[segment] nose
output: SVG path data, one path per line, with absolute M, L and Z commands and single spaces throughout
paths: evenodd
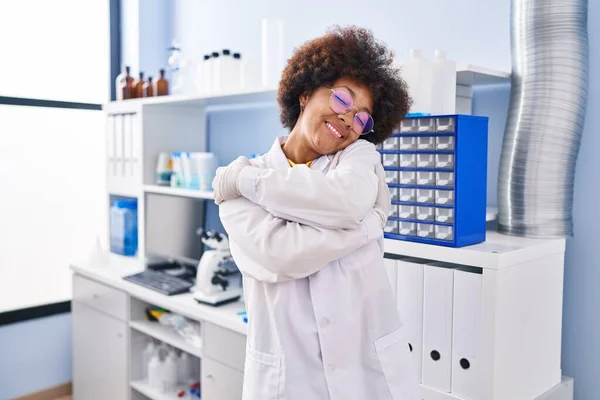
M 343 121 L 347 128 L 351 128 L 352 124 L 353 116 L 354 118 L 355 111 L 356 110 L 352 109 L 347 112 L 347 113 L 338 115 L 338 118 Z

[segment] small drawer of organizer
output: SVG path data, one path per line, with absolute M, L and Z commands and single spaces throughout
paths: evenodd
M 386 180 L 389 185 L 392 203 L 389 219 L 385 228 L 385 238 L 405 240 L 456 247 L 460 247 L 485 241 L 485 216 L 487 161 L 487 117 L 459 115 L 439 116 L 409 117 L 402 121 L 400 130 L 378 147 L 382 154 L 382 162 L 386 171 Z

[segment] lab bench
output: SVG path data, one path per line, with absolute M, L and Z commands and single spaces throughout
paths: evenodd
M 174 296 L 167 296 L 126 281 L 122 277 L 140 270 L 122 257 L 111 256 L 107 263 L 100 265 L 73 265 L 73 295 L 72 306 L 73 328 L 73 387 L 74 399 L 92 400 L 151 399 L 157 400 L 177 399 L 176 392 L 164 393 L 150 387 L 142 376 L 141 355 L 148 339 L 152 338 L 185 352 L 200 360 L 200 375 L 196 379 L 202 383 L 202 399 L 237 400 L 241 399 L 247 325 L 238 313 L 245 310 L 244 305 L 238 302 L 218 307 L 201 305 L 194 300 L 191 293 Z M 144 315 L 146 306 L 157 306 L 201 323 L 202 347 L 197 347 L 186 341 L 169 327 L 147 320 Z
M 478 269 L 480 277 L 480 300 L 473 305 L 481 318 L 475 321 L 474 347 L 469 350 L 471 368 L 451 372 L 470 384 L 465 387 L 477 396 L 452 393 L 452 383 L 444 390 L 421 379 L 422 400 L 573 400 L 573 380 L 562 376 L 560 366 L 563 274 L 565 241 L 561 239 L 546 240 L 511 237 L 488 231 L 485 243 L 459 248 L 443 247 L 420 243 L 384 239 L 384 247 L 388 274 L 392 288 L 401 309 L 403 265 L 416 260 L 417 267 L 441 262 L 451 265 Z M 150 337 L 186 352 L 199 359 L 202 398 L 208 400 L 241 400 L 247 326 L 239 313 L 245 309 L 242 302 L 216 307 L 198 304 L 190 294 L 167 296 L 126 281 L 122 277 L 142 270 L 137 263 L 128 258 L 112 255 L 102 263 L 93 262 L 88 265 L 73 265 L 73 364 L 74 398 L 87 400 L 102 399 L 176 399 L 175 393 L 162 393 L 150 388 L 142 378 L 140 360 L 145 340 Z M 148 305 L 161 307 L 201 323 L 202 347 L 194 347 L 169 328 L 146 320 L 143 311 Z M 423 357 L 421 366 L 430 354 L 416 339 L 413 354 Z M 410 315 L 405 315 L 405 325 L 411 324 Z M 415 331 L 421 334 L 427 329 L 422 326 Z

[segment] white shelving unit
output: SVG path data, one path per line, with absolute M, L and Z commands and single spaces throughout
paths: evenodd
M 560 332 L 564 241 L 539 241 L 511 238 L 489 231 L 487 241 L 478 245 L 458 249 L 385 239 L 385 252 L 396 258 L 415 257 L 477 267 L 482 270 L 482 339 L 476 343 L 482 362 L 480 399 L 499 400 L 529 400 L 560 382 Z M 127 260 L 127 268 L 143 268 L 146 258 L 146 206 L 149 196 L 170 196 L 196 199 L 200 201 L 214 199 L 213 193 L 157 186 L 154 181 L 156 160 L 160 152 L 207 150 L 207 111 L 224 108 L 274 107 L 276 98 L 276 89 L 212 96 L 169 96 L 109 103 L 104 108 L 107 119 L 107 186 L 109 195 L 137 198 L 138 204 L 139 257 Z M 127 323 L 130 330 L 129 376 L 132 400 L 146 399 L 176 399 L 176 393 L 159 393 L 140 380 L 139 362 L 132 362 L 143 348 L 143 335 L 153 337 L 201 359 L 201 380 L 206 382 L 203 399 L 240 400 L 245 340 L 242 333 L 232 328 L 235 316 L 225 316 L 224 309 L 203 309 L 205 316 L 196 320 L 211 320 L 203 325 L 203 348 L 199 349 L 187 343 L 174 332 L 156 323 L 141 320 L 139 315 Z M 473 86 L 509 83 L 509 73 L 460 64 L 457 69 L 457 112 L 471 114 Z M 197 305 L 186 297 L 160 299 L 146 289 L 94 272 L 79 270 L 109 286 L 116 286 L 128 295 L 191 317 Z M 423 386 L 422 394 L 423 400 L 464 400 L 457 396 Z M 522 322 L 527 313 L 536 316 L 536 326 Z M 513 396 L 515 389 L 521 390 L 519 398 Z M 488 221 L 494 218 L 495 212 L 490 210 Z M 529 343 L 532 351 L 522 351 Z M 516 336 L 515 332 L 523 332 L 523 337 Z M 131 302 L 136 308 L 142 303 Z
M 276 89 L 270 89 L 208 96 L 168 96 L 129 100 L 108 103 L 104 107 L 107 119 L 106 127 L 107 143 L 107 187 L 109 196 L 123 196 L 137 199 L 138 207 L 139 255 L 133 262 L 142 267 L 146 258 L 146 196 L 151 195 L 159 195 L 206 200 L 213 200 L 213 192 L 180 189 L 155 185 L 155 167 L 159 152 L 186 151 L 207 151 L 207 126 L 206 113 L 211 110 L 222 108 L 233 108 L 272 107 L 276 105 Z M 504 82 L 508 82 L 509 74 L 501 71 L 495 71 L 466 65 L 457 67 L 457 107 L 464 112 L 470 113 L 472 85 Z
M 147 321 L 131 321 L 129 326 L 133 329 L 174 347 L 185 352 L 200 358 L 202 357 L 202 349 L 187 342 L 172 329 L 172 328 L 164 326 L 157 322 Z
M 152 400 L 180 400 L 181 398 L 177 396 L 178 392 L 166 393 L 151 387 L 145 380 L 138 380 L 136 381 L 132 381 L 130 384 L 131 387 L 148 398 Z M 184 388 L 182 385 L 182 389 Z
M 214 193 L 211 191 L 205 191 L 186 189 L 167 187 L 169 186 L 148 185 L 144 185 L 144 193 L 150 193 L 168 195 L 172 196 L 192 198 L 209 200 L 214 198 Z

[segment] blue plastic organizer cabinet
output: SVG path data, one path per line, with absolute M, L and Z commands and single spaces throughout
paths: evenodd
M 486 197 L 488 118 L 468 115 L 445 115 L 447 116 L 408 117 L 402 123 L 400 130 L 378 147 L 381 153 L 387 181 L 392 197 L 392 209 L 383 235 L 387 238 L 454 247 L 461 247 L 485 241 L 486 221 Z

